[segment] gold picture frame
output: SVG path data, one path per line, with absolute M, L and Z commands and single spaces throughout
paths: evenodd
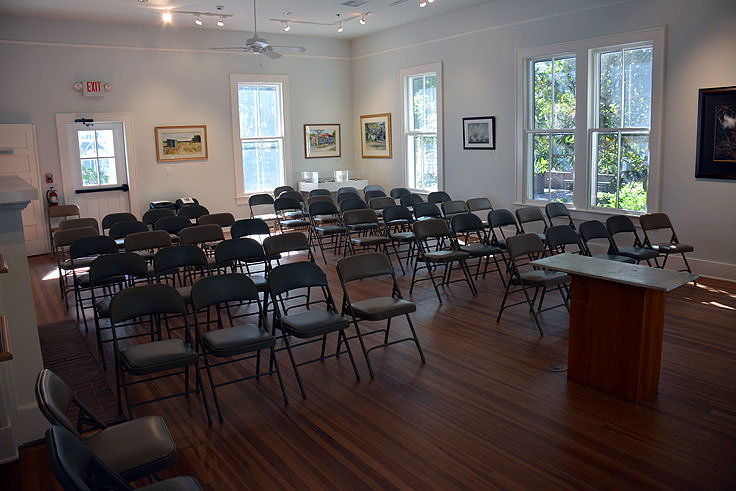
M 191 160 L 208 160 L 208 147 L 206 125 L 189 125 L 187 126 L 155 126 L 156 154 L 158 162 L 184 161 Z
M 361 152 L 362 158 L 392 158 L 391 118 L 391 113 L 382 113 L 380 114 L 364 115 L 360 116 L 361 134 Z

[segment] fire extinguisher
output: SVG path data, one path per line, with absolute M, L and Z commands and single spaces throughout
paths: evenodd
M 58 194 L 54 187 L 50 187 L 47 191 L 46 194 L 47 202 L 49 207 L 55 206 L 59 205 L 59 201 Z

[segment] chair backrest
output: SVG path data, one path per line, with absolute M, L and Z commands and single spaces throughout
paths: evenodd
M 579 227 L 579 234 L 588 255 L 592 255 L 588 243 L 589 241 L 597 239 L 605 239 L 610 250 L 613 246 L 609 232 L 605 225 L 601 222 L 597 220 L 592 220 L 581 223 Z
M 288 291 L 300 288 L 313 287 L 328 287 L 327 277 L 323 271 L 313 262 L 295 262 L 277 266 L 271 270 L 268 278 L 269 290 L 275 296 L 280 295 Z
M 435 192 L 430 192 L 428 196 L 428 202 L 438 204 L 450 201 L 453 201 L 449 194 L 443 191 L 437 191 Z
M 365 208 L 367 209 L 355 209 L 343 212 L 343 220 L 346 225 L 369 224 L 375 223 L 377 226 L 378 222 L 378 218 L 374 210 Z
M 524 228 L 524 224 L 527 223 L 542 222 L 544 230 L 545 232 L 547 228 L 547 223 L 542 212 L 540 208 L 534 207 L 524 207 L 516 209 L 515 214 L 522 232 L 525 232 Z
M 341 211 L 344 212 L 352 210 L 368 209 L 368 205 L 360 198 L 355 199 L 347 199 L 342 201 L 339 206 Z
M 498 227 L 508 226 L 512 225 L 516 227 L 518 233 L 518 225 L 516 220 L 513 214 L 509 210 L 505 209 L 496 209 L 489 212 L 488 217 L 488 221 L 491 227 L 495 228 Z
M 183 206 L 177 211 L 177 215 L 182 216 L 191 219 L 198 219 L 200 216 L 209 214 L 209 210 L 205 207 L 201 205 L 197 204 L 188 204 Z
M 549 220 L 550 226 L 554 225 L 553 219 L 559 217 L 565 217 L 565 225 L 568 225 L 574 229 L 576 228 L 572 220 L 571 215 L 567 207 L 564 203 L 558 202 L 550 202 L 545 205 L 545 212 Z
M 99 224 L 95 218 L 78 218 L 74 219 L 70 219 L 64 220 L 59 223 L 59 229 L 66 230 L 76 228 L 91 227 L 95 229 L 99 234 Z
M 348 191 L 337 195 L 337 203 L 339 204 L 343 201 L 350 199 L 363 199 L 357 191 L 353 192 L 354 191 Z
M 624 215 L 616 215 L 609 217 L 606 221 L 606 226 L 609 232 L 612 237 L 619 233 L 636 233 L 634 225 L 630 218 Z
M 363 191 L 364 193 L 368 191 L 380 191 L 384 193 L 383 195 L 386 196 L 385 191 L 385 189 L 380 185 L 368 185 L 364 186 Z
M 466 202 L 468 209 L 472 212 L 478 211 L 493 210 L 493 207 L 490 200 L 486 197 L 480 197 L 478 198 L 472 198 L 467 200 Z
M 290 252 L 310 251 L 309 244 L 309 240 L 306 235 L 300 232 L 289 232 L 267 237 L 263 242 L 263 247 L 268 257 L 273 257 L 279 254 Z
M 78 205 L 73 204 L 71 205 L 62 205 L 52 206 L 48 207 L 47 213 L 48 217 L 53 218 L 57 218 L 71 216 L 80 216 L 80 210 Z
M 314 189 L 309 192 L 308 197 L 321 196 L 330 196 L 330 198 L 332 194 L 330 190 L 322 188 L 316 188 L 318 189 Z
M 534 256 L 538 255 L 544 252 L 545 246 L 541 238 L 537 234 L 527 233 L 508 237 L 506 240 L 506 246 L 512 260 L 520 256 L 530 254 Z
M 119 222 L 112 225 L 109 232 L 109 236 L 114 239 L 121 239 L 132 233 L 144 232 L 149 230 L 147 226 L 142 222 L 135 221 L 137 222 Z
M 328 201 L 319 201 L 311 202 L 308 208 L 310 217 L 334 215 L 339 215 L 339 211 L 332 200 Z
M 274 209 L 277 213 L 279 212 L 286 211 L 301 210 L 302 206 L 300 201 L 294 198 L 288 197 L 280 197 L 275 200 L 274 205 Z
M 394 199 L 390 197 L 382 196 L 384 197 L 377 197 L 370 199 L 369 204 L 370 208 L 376 210 L 380 210 L 397 205 Z
M 364 191 L 364 195 L 365 199 L 366 202 L 370 202 L 372 199 L 377 198 L 386 197 L 386 193 L 382 190 L 366 190 L 368 191 Z
M 273 196 L 277 198 L 278 198 L 281 193 L 285 191 L 294 191 L 296 190 L 292 187 L 288 185 L 283 185 L 285 186 L 279 186 L 274 189 L 274 191 Z
M 422 241 L 431 238 L 438 238 L 450 236 L 451 232 L 447 223 L 444 219 L 437 218 L 418 221 L 413 224 L 413 230 L 416 237 L 417 241 Z
M 312 203 L 319 202 L 326 202 L 335 203 L 335 202 L 330 194 L 330 196 L 324 195 L 316 195 L 318 196 L 314 196 L 308 197 L 307 202 L 308 208 Z
M 154 230 L 164 230 L 171 234 L 178 234 L 182 229 L 193 226 L 189 218 L 182 216 L 166 216 L 158 219 L 154 224 Z
M 173 210 L 166 208 L 160 208 L 158 209 L 151 209 L 145 212 L 142 217 L 142 222 L 148 226 L 153 226 L 160 218 L 167 217 L 176 216 Z
M 35 396 L 39 409 L 51 425 L 61 425 L 66 428 L 78 438 L 80 436 L 75 426 L 68 416 L 68 409 L 74 401 L 75 397 L 73 390 L 55 373 L 48 369 L 42 369 L 37 376 L 34 388 Z
M 454 201 L 447 201 L 441 202 L 441 207 L 443 215 L 448 218 L 454 215 L 462 213 L 466 213 L 469 211 L 467 205 L 465 201 L 456 200 Z
M 132 214 L 127 212 L 121 212 L 109 214 L 103 217 L 101 224 L 103 230 L 109 229 L 114 223 L 125 222 L 134 222 L 138 221 L 136 217 Z
M 577 247 L 579 251 L 571 251 L 574 252 L 585 251 L 585 248 L 581 244 L 579 235 L 573 228 L 568 225 L 553 225 L 547 229 L 545 236 L 550 250 L 554 252 L 566 252 L 566 246 L 573 245 Z
M 268 225 L 264 220 L 257 218 L 252 218 L 250 219 L 243 219 L 235 221 L 231 226 L 230 233 L 232 238 L 237 238 L 254 235 L 270 235 L 270 229 Z
M 199 244 L 207 242 L 214 242 L 224 240 L 224 235 L 221 227 L 216 224 L 209 224 L 205 225 L 196 225 L 182 229 L 179 234 L 182 244 Z
M 480 233 L 484 232 L 484 226 L 481 218 L 474 214 L 468 212 L 464 213 L 456 214 L 451 218 L 450 222 L 452 230 L 456 234 L 472 233 L 475 232 Z
M 119 249 L 117 245 L 113 239 L 107 236 L 90 236 L 77 239 L 70 245 L 69 255 L 72 260 L 79 258 L 104 254 L 117 253 Z
M 425 218 L 438 218 L 442 217 L 442 212 L 436 204 L 432 203 L 428 203 L 422 202 L 414 205 L 413 210 L 414 215 L 416 219 Z
M 382 216 L 385 224 L 389 224 L 394 221 L 399 220 L 410 222 L 414 219 L 411 212 L 407 207 L 400 205 L 393 205 L 395 206 L 390 206 L 383 209 Z
M 266 262 L 266 255 L 263 247 L 257 240 L 246 237 L 230 239 L 220 242 L 215 248 L 215 260 L 218 265 L 224 265 L 231 261 L 236 260 L 247 262 Z
M 372 253 L 359 254 L 342 258 L 337 263 L 337 272 L 341 282 L 344 285 L 350 282 L 367 278 L 394 274 L 390 259 L 385 253 L 377 252 L 370 252 Z
M 359 193 L 358 189 L 352 186 L 345 186 L 338 188 L 337 194 L 338 196 L 345 193 L 354 193 L 359 195 Z
M 91 450 L 74 434 L 63 426 L 55 425 L 46 431 L 45 440 L 50 466 L 55 477 L 64 490 L 71 491 L 86 491 L 93 489 L 133 490 L 133 488 L 119 475 L 93 454 Z
M 54 233 L 53 238 L 53 243 L 56 248 L 69 246 L 79 239 L 87 237 L 93 237 L 98 235 L 98 231 L 91 227 L 83 227 L 81 228 L 75 228 L 64 230 L 60 230 Z
M 216 224 L 222 227 L 230 227 L 235 221 L 234 216 L 230 213 L 225 212 L 221 213 L 217 213 L 213 214 L 203 215 L 198 218 L 197 223 L 201 225 L 212 224 Z
M 89 278 L 92 285 L 96 285 L 103 284 L 109 280 L 124 277 L 144 277 L 147 273 L 147 268 L 145 259 L 138 254 L 130 252 L 119 253 L 103 255 L 95 259 L 90 265 L 89 274 Z
M 171 246 L 171 237 L 168 232 L 161 230 L 154 231 L 149 231 L 133 233 L 126 236 L 124 240 L 124 246 L 127 251 L 131 252 L 157 249 L 165 247 Z
M 183 299 L 176 289 L 168 285 L 162 284 L 136 286 L 122 290 L 113 297 L 110 304 L 110 313 L 111 321 L 116 324 L 142 316 L 160 314 L 186 314 L 186 307 Z
M 395 199 L 399 199 L 403 196 L 406 195 L 411 194 L 411 191 L 406 188 L 400 187 L 396 187 L 398 188 L 392 188 L 390 191 L 389 196 Z
M 419 195 L 415 193 L 411 193 L 403 195 L 399 198 L 401 205 L 412 207 L 424 202 L 424 199 Z
M 254 194 L 249 197 L 248 202 L 250 207 L 262 205 L 273 205 L 274 201 L 274 197 L 268 194 L 264 193 L 260 193 L 258 194 Z
M 227 302 L 259 300 L 259 292 L 253 281 L 247 275 L 240 273 L 230 273 L 228 274 L 207 277 L 203 278 L 196 282 L 191 291 L 191 298 L 194 309 L 197 310 L 213 305 Z
M 154 271 L 158 274 L 166 274 L 171 273 L 182 267 L 194 267 L 201 268 L 207 266 L 207 258 L 204 252 L 198 246 L 187 244 L 189 245 L 181 245 L 165 247 L 158 250 L 153 257 L 153 261 Z
M 301 192 L 290 190 L 286 190 L 288 191 L 283 191 L 279 194 L 277 198 L 291 198 L 296 200 L 300 202 L 300 203 L 304 203 L 304 198 Z
M 639 216 L 639 221 L 642 228 L 645 232 L 648 231 L 663 229 L 667 229 L 674 231 L 672 224 L 667 214 L 663 213 L 653 213 Z

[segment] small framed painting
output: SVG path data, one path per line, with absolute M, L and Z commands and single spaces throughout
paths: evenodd
M 496 148 L 495 143 L 495 116 L 487 116 L 485 117 L 473 117 L 463 118 L 463 133 L 464 149 L 494 150 Z
M 156 151 L 158 162 L 162 162 L 192 160 L 208 160 L 207 134 L 205 125 L 192 125 L 190 126 L 161 126 L 155 127 Z
M 392 158 L 391 127 L 391 113 L 384 113 L 382 114 L 364 115 L 360 116 L 361 130 L 361 142 L 362 158 Z
M 699 89 L 697 144 L 696 178 L 729 179 L 736 179 L 736 86 L 727 87 Z
M 305 158 L 316 158 L 341 157 L 341 137 L 339 124 L 304 124 L 304 138 Z

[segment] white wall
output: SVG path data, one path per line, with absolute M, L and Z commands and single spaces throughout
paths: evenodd
M 696 147 L 697 97 L 699 88 L 736 85 L 736 4 L 731 0 L 640 0 L 632 1 L 536 0 L 497 0 L 359 39 L 353 42 L 353 119 L 357 120 L 360 114 L 391 111 L 393 119 L 394 158 L 390 160 L 360 160 L 359 135 L 355 135 L 354 150 L 358 165 L 372 182 L 392 187 L 403 181 L 403 157 L 400 151 L 400 69 L 440 61 L 444 64 L 445 191 L 459 198 L 488 195 L 496 207 L 511 207 L 515 197 L 515 98 L 516 90 L 515 49 L 664 26 L 667 30 L 666 55 L 662 210 L 671 216 L 681 241 L 696 245 L 696 271 L 716 276 L 736 278 L 736 181 L 694 180 Z M 496 115 L 497 151 L 462 151 L 461 117 Z
M 58 181 L 61 177 L 54 113 L 132 112 L 134 120 L 138 186 L 141 209 L 146 210 L 148 201 L 192 195 L 213 211 L 233 211 L 237 217 L 247 217 L 247 206 L 236 206 L 229 84 L 229 74 L 285 74 L 289 76 L 291 152 L 294 174 L 288 179 L 292 185 L 299 170 L 352 168 L 352 96 L 349 41 L 267 35 L 274 44 L 301 44 L 307 48 L 306 56 L 285 56 L 277 60 L 247 54 L 237 55 L 208 51 L 208 47 L 241 45 L 250 33 L 189 29 L 154 28 L 130 25 L 102 24 L 19 17 L 0 17 L 0 62 L 4 68 L 0 73 L 0 123 L 32 123 L 37 125 L 40 173 L 52 172 Z M 158 164 L 155 157 L 154 126 L 183 124 L 206 124 L 209 138 L 209 160 L 200 162 L 177 162 Z M 341 123 L 343 136 L 343 159 L 304 159 L 303 123 Z M 85 98 L 73 88 L 73 83 L 82 79 L 103 80 L 113 85 L 103 98 Z M 166 166 L 171 166 L 172 174 L 166 176 Z

